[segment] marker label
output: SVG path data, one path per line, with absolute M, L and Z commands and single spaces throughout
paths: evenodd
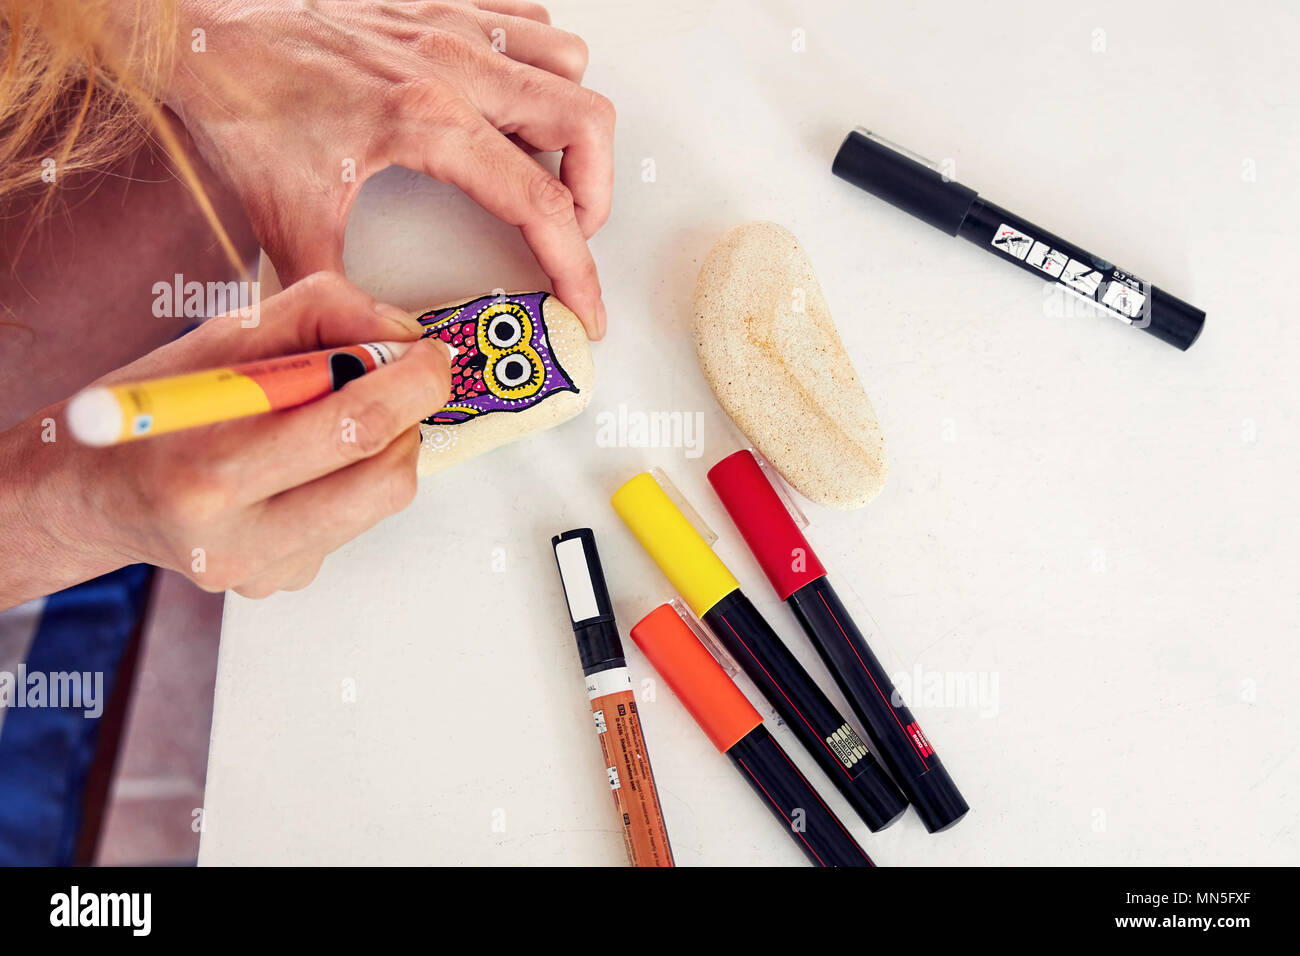
M 934 755 L 935 751 L 916 721 L 914 721 L 907 726 L 906 730 L 919 756 L 923 759 Z
M 1061 252 L 1040 241 L 1036 241 L 1030 250 L 1026 259 L 1027 263 L 1054 278 L 1059 278 L 1068 260 L 1068 256 Z
M 864 743 L 854 729 L 845 723 L 830 736 L 825 739 L 827 743 L 846 768 L 850 768 L 860 760 L 864 759 L 868 753 Z
M 626 667 L 615 667 L 587 676 L 586 686 L 604 760 L 610 789 L 621 821 L 625 845 L 630 859 L 644 866 L 673 866 L 666 829 L 643 734 L 629 672 Z M 639 794 L 639 800 L 625 797 L 625 792 Z
M 1034 242 L 1031 237 L 1002 222 L 993 238 L 991 245 L 1016 258 L 1024 261 Z
M 1147 284 L 1135 276 L 1112 267 L 1074 258 L 1012 225 L 1002 222 L 994 232 L 990 242 L 993 248 L 1049 277 L 1066 292 L 1131 325 L 1143 314 L 1147 301 Z
M 600 613 L 588 568 L 583 539 L 571 538 L 554 545 L 554 549 L 564 587 L 572 621 L 576 623 L 598 617 Z

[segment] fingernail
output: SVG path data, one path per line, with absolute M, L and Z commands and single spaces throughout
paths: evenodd
M 408 312 L 390 304 L 379 302 L 375 302 L 374 311 L 378 314 L 397 323 L 409 332 L 418 335 L 423 335 L 424 328 L 418 320 Z
M 603 299 L 598 302 L 596 323 L 597 327 L 597 338 L 603 338 L 607 329 L 607 311 Z

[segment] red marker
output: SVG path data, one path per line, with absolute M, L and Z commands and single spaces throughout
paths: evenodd
M 718 462 L 707 476 L 779 597 L 791 608 L 863 724 L 874 749 L 932 834 L 958 822 L 970 809 L 923 733 L 827 579 L 827 572 L 751 453 L 744 449 Z

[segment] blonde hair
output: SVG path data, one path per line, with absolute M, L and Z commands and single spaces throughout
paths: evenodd
M 53 169 L 55 183 L 77 172 L 101 172 L 133 153 L 152 136 L 160 143 L 174 167 L 175 174 L 187 185 L 233 265 L 242 273 L 245 267 L 222 225 L 176 131 L 155 96 L 173 70 L 178 22 L 176 0 L 136 0 L 134 17 L 126 34 L 109 20 L 109 9 L 115 0 L 0 0 L 0 47 L 6 51 L 0 82 L 0 206 L 7 214 L 19 196 L 29 196 L 37 186 L 48 184 L 29 210 L 28 233 L 48 210 L 57 196 L 46 171 Z

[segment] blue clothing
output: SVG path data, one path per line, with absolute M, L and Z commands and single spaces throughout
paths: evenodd
M 41 606 L 25 606 L 14 611 L 40 612 L 35 627 L 8 645 L 10 651 L 19 640 L 31 642 L 19 660 L 0 661 L 0 721 L 0 865 L 72 865 L 81 826 L 83 791 L 99 738 L 100 719 L 114 688 L 121 659 L 142 618 L 153 568 L 147 565 L 132 565 L 48 596 Z M 86 696 L 94 695 L 93 702 L 84 698 L 75 705 L 50 699 L 58 675 L 92 676 L 86 683 Z M 38 706 L 33 681 L 46 686 Z M 26 678 L 20 699 L 17 686 L 19 676 Z M 6 615 L 0 613 L 0 628 Z

